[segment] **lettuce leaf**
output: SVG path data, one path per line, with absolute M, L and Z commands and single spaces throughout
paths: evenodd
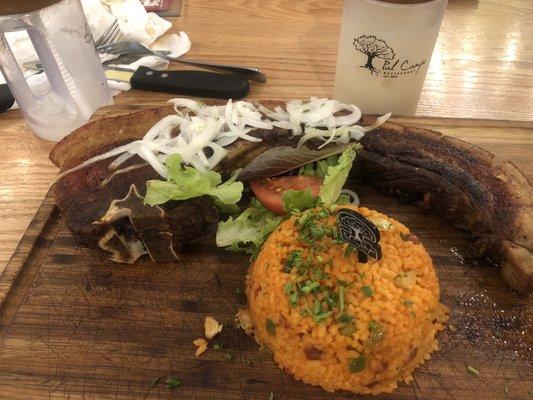
M 256 255 L 269 234 L 279 225 L 283 218 L 274 214 L 266 209 L 263 205 L 253 198 L 250 206 L 235 218 L 231 216 L 225 221 L 219 222 L 216 237 L 216 243 L 218 247 L 224 247 L 229 250 L 236 251 L 240 251 Z
M 338 155 L 334 155 L 324 159 L 308 164 L 304 166 L 299 169 L 298 175 L 311 176 L 316 176 L 320 177 L 324 179 L 326 175 L 328 167 L 331 166 L 337 165 L 339 157 Z
M 337 199 L 335 203 L 335 204 L 340 205 L 344 205 L 351 204 L 350 201 L 350 196 L 349 196 L 346 194 L 340 194 Z
M 185 200 L 206 195 L 211 196 L 219 208 L 226 211 L 235 209 L 235 205 L 242 197 L 243 186 L 242 182 L 237 182 L 236 179 L 240 171 L 235 171 L 229 180 L 223 183 L 220 174 L 214 171 L 203 173 L 192 167 L 182 165 L 182 160 L 180 154 L 174 154 L 167 158 L 165 162 L 169 172 L 169 176 L 167 181 L 151 180 L 146 183 L 147 191 L 144 200 L 144 204 L 157 205 L 165 203 L 171 200 Z
M 304 190 L 289 190 L 285 192 L 282 196 L 284 210 L 288 212 L 293 211 L 303 211 L 303 210 L 315 207 L 318 199 L 317 197 L 313 197 L 309 188 Z
M 336 202 L 349 174 L 356 156 L 356 151 L 360 149 L 361 145 L 355 145 L 345 150 L 340 156 L 336 165 L 328 166 L 324 180 L 319 193 L 320 202 L 324 204 L 327 208 Z

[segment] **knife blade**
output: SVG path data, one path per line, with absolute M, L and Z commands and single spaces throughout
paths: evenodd
M 7 84 L 0 84 L 0 113 L 7 110 L 13 105 L 15 100 Z
M 106 66 L 105 74 L 107 79 L 121 81 L 130 83 L 133 89 L 164 92 L 199 97 L 203 97 L 229 99 L 239 99 L 244 97 L 248 94 L 250 85 L 247 78 L 242 75 L 232 74 L 224 74 L 204 71 L 190 70 L 171 71 L 165 70 L 157 70 L 142 66 L 134 71 L 122 68 Z

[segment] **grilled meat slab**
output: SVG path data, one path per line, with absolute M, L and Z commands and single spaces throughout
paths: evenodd
M 152 259 L 159 262 L 171 261 L 177 258 L 182 245 L 211 234 L 216 230 L 218 219 L 218 212 L 211 199 L 206 196 L 183 201 L 171 201 L 156 207 L 144 206 L 143 201 L 147 180 L 159 178 L 157 173 L 139 157 L 132 157 L 118 174 L 108 169 L 111 160 L 103 160 L 88 167 L 71 173 L 60 179 L 55 185 L 56 203 L 61 210 L 68 228 L 79 240 L 89 245 L 97 247 L 109 252 L 112 260 L 117 262 L 132 263 L 145 254 L 149 254 Z
M 365 135 L 361 141 L 363 148 L 356 160 L 355 172 L 365 182 L 387 193 L 417 204 L 447 218 L 457 228 L 471 232 L 476 241 L 476 247 L 479 255 L 484 254 L 504 260 L 502 274 L 509 285 L 519 292 L 526 294 L 531 292 L 533 283 L 533 210 L 531 185 L 515 165 L 509 162 L 495 164 L 493 155 L 476 146 L 434 131 L 387 123 Z M 365 122 L 369 123 L 373 119 L 368 117 Z
M 491 154 L 477 147 L 434 131 L 387 123 L 365 135 L 361 142 L 364 148 L 357 158 L 355 172 L 363 181 L 387 193 L 417 204 L 445 217 L 456 227 L 471 232 L 476 241 L 479 253 L 500 257 L 502 261 L 502 276 L 512 288 L 525 295 L 531 294 L 533 282 L 533 221 L 531 184 L 515 166 L 508 162 L 496 165 Z M 172 202 L 156 208 L 156 213 L 135 201 L 135 197 L 144 195 L 146 180 L 157 178 L 157 174 L 147 165 L 133 167 L 143 161 L 133 156 L 124 167 L 132 168 L 110 179 L 112 172 L 108 170 L 109 161 L 103 161 L 65 176 L 55 184 L 56 201 L 64 216 L 68 227 L 78 238 L 111 252 L 115 260 L 132 263 L 138 256 L 148 253 L 156 261 L 164 261 L 175 257 L 181 245 L 214 231 L 219 217 L 210 199 L 205 197 L 178 202 Z M 123 143 L 141 138 L 154 123 L 173 112 L 172 106 L 165 106 L 92 122 L 80 128 L 55 146 L 50 156 L 51 160 L 63 170 L 70 168 L 93 156 Z M 276 146 L 295 146 L 299 139 L 283 129 L 263 130 L 258 129 L 249 133 L 265 140 L 261 142 L 236 141 L 229 149 L 228 155 L 218 166 L 219 170 L 226 171 L 245 166 L 258 155 Z M 375 120 L 371 117 L 363 117 L 363 124 L 370 124 Z M 264 102 L 267 107 L 280 104 Z M 318 144 L 311 142 L 309 147 L 314 148 Z

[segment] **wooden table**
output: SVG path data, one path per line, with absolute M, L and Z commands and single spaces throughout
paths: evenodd
M 253 86 L 250 95 L 255 98 L 276 99 L 314 96 L 331 96 L 332 92 L 342 1 L 297 0 L 248 1 L 186 0 L 182 17 L 175 20 L 173 30 L 186 30 L 194 44 L 189 57 L 259 66 L 269 75 L 269 84 Z M 417 115 L 425 116 L 533 121 L 533 3 L 529 0 L 450 0 L 426 80 Z M 47 159 L 53 144 L 36 138 L 27 127 L 19 111 L 10 111 L 0 116 L 0 273 L 42 200 L 57 170 Z M 162 103 L 171 96 L 145 92 L 128 92 L 115 97 L 116 105 L 99 111 L 95 117 Z M 521 158 L 531 154 L 531 145 L 524 147 L 521 142 L 531 137 L 532 122 L 515 123 L 514 147 Z M 507 140 L 507 130 L 487 121 L 487 136 L 476 140 L 493 143 L 496 151 L 499 143 Z

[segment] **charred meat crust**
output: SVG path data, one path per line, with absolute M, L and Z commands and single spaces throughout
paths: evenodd
M 361 141 L 363 148 L 356 161 L 355 172 L 363 181 L 387 193 L 417 204 L 445 217 L 456 227 L 471 232 L 476 241 L 478 253 L 502 258 L 503 263 L 502 274 L 507 283 L 521 294 L 530 294 L 533 284 L 533 210 L 531 202 L 531 185 L 516 167 L 508 162 L 498 165 L 494 163 L 492 154 L 470 144 L 434 131 L 413 128 L 387 123 L 366 134 Z M 370 123 L 371 119 L 367 118 L 365 122 Z
M 206 196 L 183 201 L 171 201 L 161 206 L 161 221 L 153 221 L 157 216 L 152 207 L 140 204 L 134 211 L 134 215 L 108 221 L 100 221 L 108 212 L 113 202 L 125 198 L 133 185 L 141 197 L 145 195 L 147 180 L 160 178 L 150 166 L 146 165 L 110 179 L 105 186 L 101 184 L 113 173 L 107 168 L 111 160 L 103 160 L 88 167 L 69 174 L 58 181 L 54 187 L 56 202 L 62 213 L 67 226 L 76 238 L 89 245 L 102 248 L 101 238 L 107 235 L 111 239 L 110 243 L 117 243 L 121 240 L 131 243 L 142 241 L 147 253 L 156 261 L 171 261 L 173 253 L 177 254 L 183 244 L 213 234 L 218 222 L 218 212 L 211 199 Z M 134 262 L 136 258 L 127 258 L 124 249 L 116 249 L 121 258 L 112 255 L 116 261 L 127 262 Z M 142 162 L 140 158 L 133 157 L 124 166 Z M 111 230 L 117 233 L 112 235 Z
M 355 172 L 365 182 L 385 192 L 418 204 L 447 218 L 456 227 L 471 232 L 476 240 L 480 253 L 498 254 L 503 260 L 502 275 L 512 288 L 524 294 L 531 293 L 533 275 L 532 240 L 533 221 L 531 184 L 515 166 L 508 162 L 498 165 L 494 164 L 492 154 L 468 143 L 430 130 L 408 127 L 397 124 L 387 123 L 365 135 L 361 142 L 364 147 L 357 159 Z M 105 232 L 104 226 L 96 226 L 91 223 L 103 216 L 112 200 L 123 197 L 127 192 L 129 183 L 135 183 L 144 195 L 144 181 L 157 178 L 156 173 L 148 166 L 134 169 L 114 179 L 103 190 L 98 184 L 110 174 L 107 170 L 108 161 L 103 161 L 66 176 L 56 184 L 56 201 L 65 216 L 66 223 L 75 236 L 94 245 Z M 165 106 L 92 122 L 81 128 L 56 145 L 50 156 L 53 162 L 64 170 L 110 148 L 141 137 L 156 121 L 173 112 L 172 107 Z M 170 209 L 172 229 L 176 229 L 176 240 L 184 243 L 215 229 L 217 217 L 216 211 L 210 199 L 201 198 L 164 206 Z M 272 130 L 254 130 L 251 134 L 264 140 L 257 143 L 239 140 L 229 147 L 229 155 L 219 166 L 219 171 L 227 171 L 246 165 L 259 154 L 273 147 L 286 145 L 295 146 L 300 138 L 287 134 L 286 130 L 276 128 Z M 370 125 L 376 118 L 363 116 L 363 125 Z M 129 229 L 128 224 L 121 223 L 117 226 L 125 232 Z M 126 166 L 142 160 L 134 156 Z M 262 102 L 268 107 L 280 104 L 271 102 Z M 317 143 L 310 142 L 310 146 L 315 147 Z M 190 215 L 201 216 L 196 219 Z

